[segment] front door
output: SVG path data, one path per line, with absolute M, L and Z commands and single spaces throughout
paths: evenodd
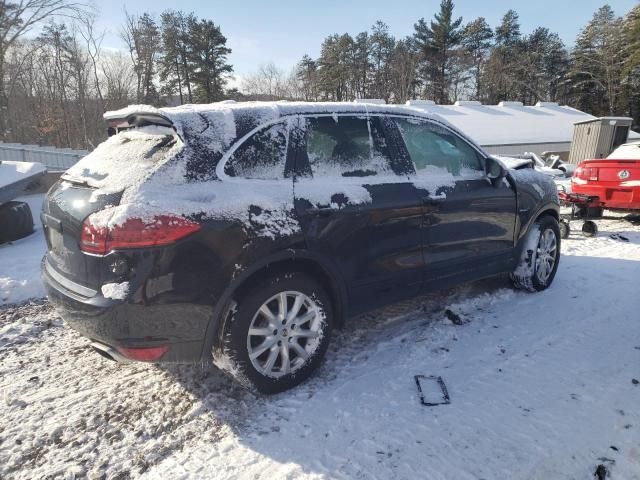
M 350 314 L 417 294 L 421 287 L 424 264 L 422 252 L 422 209 L 417 190 L 405 175 L 407 166 L 399 165 L 380 133 L 379 119 L 374 117 L 347 115 L 301 117 L 298 133 L 292 133 L 291 140 L 296 146 L 296 180 L 294 184 L 295 208 L 310 250 L 334 262 L 348 284 Z
M 425 208 L 423 227 L 424 256 L 426 269 L 425 286 L 430 287 L 450 278 L 471 279 L 503 271 L 513 265 L 514 237 L 516 213 L 516 197 L 514 189 L 505 181 L 494 187 L 485 176 L 483 155 L 463 138 L 448 128 L 435 122 L 405 118 L 396 118 L 395 120 L 416 170 L 415 184 L 419 189 Z

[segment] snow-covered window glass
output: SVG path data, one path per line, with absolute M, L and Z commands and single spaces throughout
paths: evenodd
M 288 129 L 286 123 L 278 123 L 258 131 L 242 143 L 234 152 L 225 165 L 224 170 L 227 175 L 234 177 L 240 177 L 252 179 L 284 179 L 287 150 Z
M 446 129 L 436 124 L 419 120 L 400 118 L 395 120 L 401 132 L 406 146 L 418 174 L 422 171 L 433 171 L 434 167 L 441 170 L 445 170 L 455 176 L 462 176 L 468 174 L 476 174 L 484 170 L 479 156 L 475 149 L 464 140 Z
M 306 152 L 311 172 L 314 177 L 366 177 L 381 174 L 389 170 L 389 159 L 375 145 L 374 139 L 375 133 L 366 117 L 344 116 L 323 116 L 306 118 Z

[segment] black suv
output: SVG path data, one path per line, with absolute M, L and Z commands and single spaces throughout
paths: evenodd
M 222 103 L 161 109 L 139 106 L 105 114 L 112 136 L 62 176 L 49 192 L 41 214 L 49 249 L 42 264 L 42 276 L 50 298 L 68 324 L 90 340 L 100 354 L 119 361 L 204 362 L 211 360 L 246 384 L 266 394 L 285 390 L 308 378 L 324 356 L 333 330 L 354 314 L 435 289 L 509 272 L 516 286 L 533 291 L 548 288 L 556 274 L 560 253 L 557 192 L 553 181 L 524 162 L 509 169 L 444 120 L 419 109 L 401 106 L 348 103 Z

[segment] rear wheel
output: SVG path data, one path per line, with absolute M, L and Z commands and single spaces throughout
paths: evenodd
M 4 204 L 0 205 L 0 244 L 20 239 L 29 235 L 34 231 L 32 214 L 29 206 L 26 202 L 12 201 Z
M 280 392 L 296 386 L 310 376 L 321 362 L 330 340 L 333 321 L 333 315 L 330 299 L 322 286 L 311 277 L 300 272 L 278 274 L 264 282 L 258 283 L 237 301 L 237 307 L 230 315 L 224 329 L 221 346 L 214 354 L 215 359 L 225 358 L 226 362 L 216 362 L 244 383 L 262 393 L 270 394 Z
M 560 229 L 557 220 L 550 216 L 543 216 L 533 224 L 526 236 L 519 264 L 511 276 L 513 282 L 516 287 L 530 291 L 542 291 L 550 286 L 556 274 L 560 257 Z

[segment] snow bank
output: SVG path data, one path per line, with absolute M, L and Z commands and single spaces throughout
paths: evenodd
M 40 163 L 9 161 L 0 161 L 0 189 L 13 183 L 39 173 L 42 173 L 46 171 L 46 167 Z

